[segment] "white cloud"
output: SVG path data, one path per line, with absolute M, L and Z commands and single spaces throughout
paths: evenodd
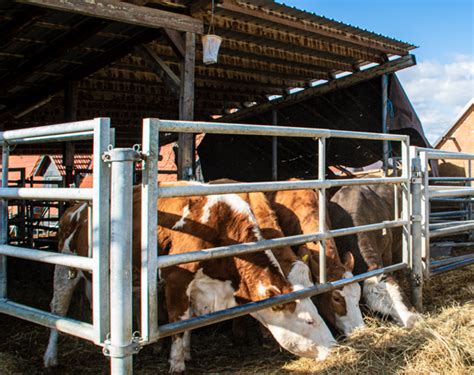
M 429 60 L 418 63 L 415 67 L 397 73 L 422 123 L 429 141 L 433 142 L 451 126 L 460 112 L 474 96 L 474 58 L 464 55 L 453 56 L 452 61 L 445 63 Z

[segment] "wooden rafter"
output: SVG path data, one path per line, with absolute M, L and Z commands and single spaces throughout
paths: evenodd
M 34 73 L 36 69 L 39 69 L 62 55 L 69 50 L 81 44 L 106 26 L 107 22 L 95 19 L 85 19 L 82 23 L 75 28 L 61 36 L 60 40 L 52 43 L 51 46 L 42 50 L 36 55 L 29 57 L 27 61 L 16 69 L 13 74 L 8 75 L 4 80 L 0 82 L 0 86 L 7 89 L 19 82 L 22 82 L 25 78 Z
M 167 28 L 180 31 L 198 33 L 203 33 L 203 26 L 202 21 L 186 15 L 130 4 L 115 0 L 90 0 L 86 1 L 80 0 L 17 0 L 17 2 L 32 5 L 53 9 L 60 11 L 69 12 L 97 18 L 101 18 L 124 23 L 150 28 Z
M 216 4 L 217 8 L 242 16 L 250 17 L 256 20 L 272 23 L 278 25 L 282 25 L 294 30 L 301 32 L 314 34 L 315 36 L 328 38 L 355 46 L 355 48 L 362 48 L 368 51 L 375 50 L 384 53 L 389 53 L 397 55 L 407 55 L 406 50 L 388 44 L 382 41 L 377 41 L 373 39 L 358 35 L 348 32 L 309 22 L 303 22 L 300 20 L 294 20 L 287 17 L 270 12 L 264 12 L 257 9 L 253 9 L 249 6 L 238 5 L 233 1 L 225 0 L 221 3 Z
M 326 94 L 333 91 L 352 86 L 357 84 L 380 76 L 384 74 L 389 74 L 411 66 L 416 65 L 416 58 L 412 55 L 407 55 L 378 66 L 362 71 L 356 72 L 351 75 L 334 80 L 321 85 L 317 86 L 295 93 L 283 98 L 274 100 L 251 108 L 245 109 L 225 117 L 224 121 L 237 121 L 262 114 L 271 110 L 282 108 L 302 101 L 310 97 Z
M 245 40 L 260 43 L 278 48 L 286 49 L 305 54 L 308 54 L 337 61 L 339 59 L 348 63 L 353 63 L 357 61 L 361 61 L 382 62 L 381 54 L 367 51 L 351 46 L 333 43 L 329 41 L 309 36 L 295 32 L 285 32 L 271 27 L 250 22 L 236 22 L 233 18 L 221 16 L 214 18 L 214 23 L 217 34 L 224 36 L 229 36 L 235 39 Z M 205 19 L 208 23 L 211 19 L 206 15 Z
M 143 45 L 136 48 L 143 57 L 150 62 L 149 65 L 153 71 L 157 74 L 164 83 L 167 88 L 171 91 L 176 98 L 179 98 L 180 94 L 180 88 L 181 84 L 180 79 L 172 70 L 167 64 L 150 46 Z

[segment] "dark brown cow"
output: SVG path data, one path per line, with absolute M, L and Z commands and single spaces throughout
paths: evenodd
M 293 291 L 300 287 L 299 281 L 305 272 L 298 272 L 293 282 L 291 276 L 286 278 L 272 252 L 267 250 L 258 253 L 169 267 L 162 270 L 161 277 L 165 282 L 167 310 L 170 322 L 204 314 Z M 159 199 L 158 204 L 159 217 L 158 236 L 159 255 L 184 253 L 189 251 L 254 241 L 262 239 L 256 220 L 248 204 L 238 195 L 228 194 L 203 197 L 175 198 Z M 268 328 L 280 345 L 296 355 L 315 358 L 324 358 L 335 341 L 309 298 L 277 307 L 262 310 L 251 315 Z M 61 252 L 87 256 L 87 218 L 85 205 L 77 205 L 67 210 L 60 223 L 59 243 Z M 67 312 L 72 294 L 79 280 L 85 275 L 79 270 L 74 278 L 66 267 L 57 266 L 55 270 L 54 293 L 51 308 L 53 313 L 64 316 Z M 170 357 L 170 371 L 181 372 L 185 370 L 185 360 L 190 359 L 190 335 L 186 333 L 173 336 Z M 140 190 L 134 190 L 133 234 L 134 274 L 139 276 L 140 260 Z M 57 330 L 52 330 L 44 361 L 46 367 L 57 364 Z M 299 271 L 306 266 L 301 262 L 297 262 Z
M 354 186 L 341 188 L 332 198 L 329 207 L 333 228 L 343 228 L 377 223 L 394 219 L 394 186 L 369 185 L 367 186 Z M 336 238 L 338 248 L 343 254 L 344 250 L 351 249 L 355 256 L 355 266 L 354 273 L 358 274 L 400 262 L 402 258 L 402 241 L 401 228 L 395 228 L 359 233 L 355 235 Z M 368 306 L 373 310 L 392 317 L 403 326 L 410 327 L 419 319 L 419 315 L 411 311 L 410 305 L 393 275 L 384 275 L 370 278 L 364 281 L 363 288 L 363 296 Z
M 274 209 L 284 233 L 289 236 L 319 232 L 319 201 L 316 192 L 312 190 L 295 190 L 293 191 L 280 191 L 268 194 L 272 208 Z M 360 297 L 360 285 L 354 283 L 321 295 L 316 298 L 316 302 L 321 315 L 346 335 L 350 335 L 355 328 L 364 326 L 363 320 L 359 305 Z M 334 281 L 351 277 L 354 260 L 350 251 L 346 256 L 346 260 L 344 264 L 340 260 L 334 240 L 330 239 L 326 241 L 326 257 L 327 281 Z M 297 255 L 308 260 L 315 283 L 319 281 L 319 260 L 320 244 L 311 242 L 296 248 Z M 328 217 L 326 226 L 331 229 L 331 224 Z

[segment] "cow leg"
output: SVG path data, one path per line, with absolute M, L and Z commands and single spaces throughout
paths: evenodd
M 168 315 L 170 323 L 189 318 L 191 302 L 186 292 L 189 284 L 192 281 L 193 275 L 186 271 L 181 269 L 174 269 L 165 276 L 166 283 L 165 290 L 166 305 L 168 310 Z M 177 334 L 172 336 L 172 342 L 169 361 L 170 365 L 170 373 L 183 373 L 185 370 L 185 361 L 190 359 L 190 332 Z
M 389 315 L 400 324 L 407 328 L 412 328 L 416 322 L 420 319 L 420 315 L 411 311 L 405 302 L 405 299 L 400 287 L 393 277 L 388 276 L 385 280 L 383 276 L 377 276 L 365 280 L 363 290 L 365 299 L 370 308 L 385 315 Z
M 191 331 L 185 331 L 183 334 L 183 339 L 184 353 L 184 357 L 185 361 L 190 361 L 191 359 Z
M 63 266 L 56 266 L 54 273 L 54 287 L 53 298 L 50 305 L 52 313 L 56 315 L 65 316 L 69 308 L 73 293 L 80 279 L 79 274 L 71 275 L 70 273 L 70 269 Z M 57 349 L 59 332 L 55 329 L 51 329 L 51 331 L 47 349 L 43 358 L 45 367 L 57 366 Z

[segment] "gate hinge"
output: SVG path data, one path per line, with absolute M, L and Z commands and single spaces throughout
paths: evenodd
M 422 220 L 422 215 L 411 215 L 410 218 L 411 221 L 421 222 Z

